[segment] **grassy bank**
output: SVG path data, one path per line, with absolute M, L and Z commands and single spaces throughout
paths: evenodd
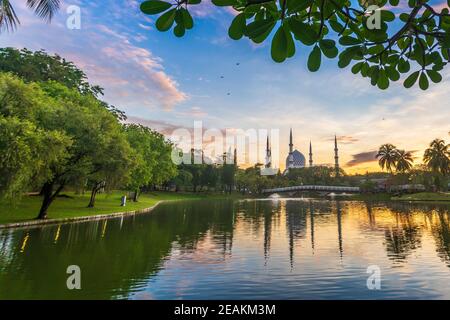
M 140 210 L 154 206 L 158 202 L 164 200 L 178 200 L 201 199 L 209 198 L 214 199 L 233 197 L 234 198 L 239 195 L 205 194 L 169 193 L 159 192 L 144 194 L 141 195 L 138 202 L 128 201 L 126 207 L 121 207 L 120 202 L 121 196 L 127 194 L 119 191 L 106 194 L 99 194 L 96 199 L 96 204 L 95 208 L 86 208 L 89 201 L 90 194 L 81 195 L 77 195 L 73 193 L 63 193 L 69 197 L 58 197 L 49 209 L 48 215 L 49 219 L 55 219 L 90 216 L 128 211 Z M 8 201 L 0 201 L 0 224 L 12 223 L 33 220 L 37 215 L 42 202 L 42 198 L 38 196 L 25 196 L 15 204 Z
M 421 192 L 423 193 L 409 194 L 404 195 L 397 197 L 392 197 L 392 200 L 399 201 L 428 201 L 443 202 L 450 201 L 450 193 L 441 193 Z

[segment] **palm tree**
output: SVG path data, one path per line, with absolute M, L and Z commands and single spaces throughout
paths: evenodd
M 380 147 L 376 156 L 376 157 L 379 161 L 380 168 L 381 167 L 384 171 L 385 167 L 388 171 L 388 172 L 392 172 L 392 169 L 395 168 L 397 157 L 397 155 L 398 151 L 394 145 L 390 144 L 385 144 Z
M 412 154 L 411 152 L 407 152 L 404 150 L 397 150 L 395 167 L 397 171 L 401 172 L 405 172 L 408 171 L 412 168 L 413 158 Z
M 434 139 L 430 144 L 429 148 L 425 150 L 424 157 L 424 161 L 427 166 L 433 171 L 437 173 L 441 173 L 443 176 L 450 174 L 450 145 L 448 144 L 446 145 L 444 140 L 438 139 Z
M 26 4 L 30 9 L 34 10 L 35 14 L 44 20 L 50 22 L 54 15 L 59 9 L 61 0 L 26 0 Z M 11 3 L 11 0 L 0 0 L 0 32 L 4 29 L 7 31 L 14 31 L 20 22 Z

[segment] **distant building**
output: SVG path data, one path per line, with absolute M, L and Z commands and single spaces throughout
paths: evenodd
M 289 153 L 286 159 L 286 168 L 283 174 L 286 174 L 290 169 L 305 168 L 306 166 L 306 159 L 303 153 L 295 149 L 294 151 L 293 136 L 292 129 L 290 130 L 289 145 Z M 335 168 L 336 172 L 336 176 L 339 176 L 340 172 L 338 149 L 337 138 L 335 135 L 334 144 Z M 313 156 L 312 143 L 310 140 L 309 149 L 309 167 L 313 167 L 314 163 L 313 160 Z M 266 159 L 271 156 L 271 152 L 268 143 L 266 153 Z
M 289 171 L 289 169 L 304 168 L 305 166 L 306 161 L 305 157 L 300 151 L 296 150 L 293 149 L 294 145 L 293 144 L 293 139 L 292 128 L 290 131 L 289 153 L 286 159 L 286 169 L 285 173 Z

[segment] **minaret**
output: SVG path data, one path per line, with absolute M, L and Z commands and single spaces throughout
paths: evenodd
M 293 152 L 293 140 L 292 127 L 290 130 L 290 140 L 289 149 L 289 153 L 292 154 Z
M 269 139 L 269 136 L 267 136 L 266 152 L 265 167 L 267 168 L 271 168 L 271 151 Z
M 339 175 L 339 161 L 338 150 L 337 137 L 335 134 L 335 150 L 334 148 L 335 154 L 335 165 L 336 177 L 340 176 Z
M 288 169 L 294 166 L 293 152 L 293 140 L 292 127 L 290 130 L 290 136 L 289 151 L 288 162 L 288 166 L 287 170 Z
M 235 166 L 237 166 L 237 148 L 235 148 L 234 151 L 234 161 L 233 161 Z
M 309 155 L 309 166 L 312 167 L 313 167 L 313 157 L 312 148 L 312 144 L 310 140 Z

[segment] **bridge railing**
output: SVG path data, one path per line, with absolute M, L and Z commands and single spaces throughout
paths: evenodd
M 290 192 L 293 191 L 319 191 L 342 192 L 360 192 L 360 188 L 358 187 L 333 186 L 308 185 L 304 185 L 300 186 L 295 186 L 278 188 L 268 189 L 263 189 L 262 192 L 265 193 Z

